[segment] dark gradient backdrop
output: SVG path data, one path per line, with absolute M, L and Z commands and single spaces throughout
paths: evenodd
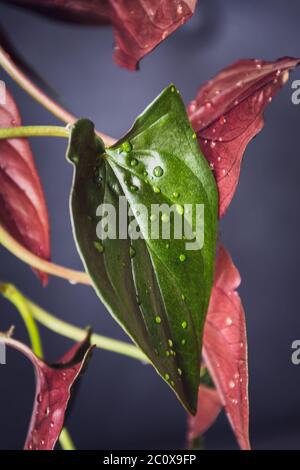
M 300 338 L 299 237 L 300 107 L 291 103 L 290 82 L 266 111 L 266 128 L 247 148 L 239 188 L 221 227 L 223 242 L 230 251 L 242 275 L 241 293 L 247 318 L 249 345 L 251 424 L 251 435 L 254 448 L 300 449 L 300 366 L 293 366 L 290 359 L 292 340 Z M 172 80 L 188 102 L 194 95 L 199 85 L 213 76 L 223 67 L 240 58 L 274 59 L 286 55 L 300 56 L 300 4 L 298 0 L 199 0 L 198 11 L 194 18 L 142 61 L 140 72 L 134 73 L 118 68 L 112 61 L 112 32 L 110 28 L 85 28 L 61 24 L 12 8 L 0 6 L 0 19 L 21 53 L 54 88 L 75 114 L 93 119 L 97 128 L 117 137 L 129 128 L 136 115 Z M 118 355 L 97 350 L 80 389 L 68 426 L 79 449 L 150 449 L 179 448 L 183 446 L 186 422 L 185 413 L 169 389 L 150 367 Z M 72 285 L 52 277 L 48 289 L 43 289 L 29 268 L 2 249 L 0 253 L 0 278 L 14 283 L 33 299 L 58 316 L 81 326 L 92 324 L 97 332 L 123 339 L 127 339 L 102 306 L 90 288 Z M 55 139 L 36 139 L 31 142 L 45 190 L 51 219 L 53 260 L 80 270 L 81 264 L 73 244 L 68 211 L 68 197 L 71 179 L 71 167 L 64 159 L 65 142 Z M 8 351 L 8 365 L 0 367 L 0 449 L 20 448 L 23 443 L 32 405 L 34 382 L 31 366 L 17 353 Z M 25 124 L 57 124 L 56 120 L 23 92 L 1 71 L 0 78 L 5 80 L 19 103 Z M 207 435 L 207 448 L 237 448 L 225 416 L 221 416 Z M 15 323 L 17 336 L 27 342 L 26 331 L 15 309 L 0 298 L 1 331 Z M 59 355 L 72 343 L 42 328 L 45 351 L 51 361 Z M 300 69 L 292 75 L 292 80 L 300 77 Z

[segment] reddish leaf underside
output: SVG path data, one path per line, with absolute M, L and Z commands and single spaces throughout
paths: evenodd
M 222 403 L 220 399 L 219 394 L 215 389 L 200 384 L 198 395 L 198 402 L 199 404 L 197 413 L 195 416 L 189 415 L 188 418 L 188 447 L 191 448 L 194 440 L 205 433 L 211 426 L 214 422 L 218 416 L 222 408 Z
M 115 47 L 114 58 L 117 64 L 132 70 L 136 69 L 140 60 L 151 51 L 193 15 L 198 0 L 72 0 L 3 0 L 9 3 L 26 7 L 30 7 L 39 12 L 56 18 L 78 23 L 99 25 L 109 23 L 113 26 L 115 37 Z
M 82 342 L 75 345 L 55 364 L 49 365 L 35 356 L 33 352 L 25 345 L 13 339 L 5 337 L 0 337 L 7 345 L 17 350 L 26 356 L 32 363 L 35 369 L 36 379 L 36 391 L 34 405 L 30 424 L 24 448 L 26 450 L 53 450 L 62 429 L 68 404 L 74 384 L 86 364 L 91 352 L 89 333 L 86 339 Z
M 257 135 L 264 125 L 263 112 L 274 96 L 288 80 L 289 72 L 299 64 L 300 60 L 288 57 L 272 62 L 267 62 L 249 59 L 241 60 L 226 68 L 199 89 L 196 99 L 189 104 L 188 109 L 189 117 L 197 135 L 200 146 L 214 173 L 217 182 L 219 194 L 219 217 L 223 216 L 232 199 L 238 183 L 242 158 L 246 148 L 251 139 Z
M 203 358 L 215 385 L 231 425 L 241 449 L 249 449 L 249 416 L 248 383 L 247 342 L 245 317 L 240 298 L 236 290 L 240 284 L 240 276 L 230 256 L 223 246 L 219 246 L 214 285 L 212 291 L 204 332 L 203 349 Z M 199 408 L 205 405 L 199 401 Z M 197 423 L 198 427 L 203 427 L 202 423 Z
M 15 239 L 37 256 L 46 259 L 50 259 L 50 245 L 49 224 L 47 210 L 45 200 L 40 181 L 35 165 L 29 143 L 26 139 L 12 139 L 8 140 L 0 140 L 0 222 L 9 232 Z M 6 104 L 0 104 L 0 128 L 18 126 L 22 125 L 20 115 L 16 105 L 10 93 L 6 91 Z M 39 272 L 39 275 L 44 285 L 47 283 L 47 274 Z

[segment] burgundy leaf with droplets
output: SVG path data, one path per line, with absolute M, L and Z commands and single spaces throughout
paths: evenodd
M 248 144 L 263 127 L 263 111 L 275 95 L 288 79 L 289 71 L 293 69 L 299 64 L 300 60 L 288 57 L 272 62 L 267 62 L 249 59 L 241 60 L 226 68 L 199 89 L 196 99 L 188 107 L 188 113 L 193 127 L 198 137 L 199 144 L 215 175 L 219 192 L 219 216 L 222 217 L 231 201 L 238 183 L 242 158 Z
M 203 349 L 203 358 L 212 378 L 240 447 L 244 449 L 250 449 L 249 436 L 249 416 L 247 347 L 246 326 L 244 312 L 240 298 L 236 290 L 240 284 L 240 275 L 230 256 L 223 246 L 219 246 L 214 284 L 212 291 L 204 332 Z M 198 406 L 201 408 L 201 401 Z
M 9 140 L 0 140 L 0 222 L 9 232 L 15 239 L 37 256 L 48 260 L 50 257 L 50 240 L 48 215 L 44 196 L 39 177 L 34 162 L 29 143 L 26 139 L 11 139 Z M 5 104 L 0 104 L 0 128 L 12 127 L 22 125 L 20 115 L 16 105 L 10 93 L 6 89 L 6 100 Z M 45 286 L 48 278 L 46 274 L 39 272 L 39 276 Z
M 203 435 L 211 426 L 214 422 L 218 416 L 222 408 L 222 403 L 220 399 L 219 394 L 214 388 L 208 387 L 204 385 L 200 385 L 198 395 L 198 402 L 199 404 L 196 416 L 188 415 L 188 434 L 187 438 L 188 442 L 188 447 L 192 448 L 194 440 Z
M 78 23 L 97 25 L 110 23 L 113 27 L 116 41 L 114 57 L 117 64 L 132 70 L 136 69 L 140 60 L 157 46 L 173 32 L 190 18 L 195 11 L 197 0 L 72 0 L 2 0 L 3 2 L 26 7 L 55 18 Z
M 31 361 L 34 366 L 36 375 L 36 392 L 34 405 L 30 424 L 24 448 L 26 450 L 52 450 L 54 447 L 62 429 L 68 404 L 74 384 L 85 367 L 93 347 L 90 344 L 90 335 L 89 333 L 84 341 L 75 345 L 55 364 L 49 365 L 40 359 L 24 344 L 11 338 L 5 336 L 1 336 L 1 340 L 11 347 L 17 350 L 23 354 Z

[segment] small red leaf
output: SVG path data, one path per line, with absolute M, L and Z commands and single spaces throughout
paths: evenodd
M 118 3 L 111 1 L 111 20 L 115 31 L 116 43 L 114 57 L 115 61 L 119 65 L 133 70 L 137 68 L 139 62 L 144 56 L 150 52 L 179 27 L 187 21 L 188 21 L 195 11 L 197 0 L 127 0 L 123 0 Z
M 196 131 L 201 149 L 214 172 L 219 190 L 219 216 L 222 217 L 231 201 L 238 183 L 241 163 L 246 147 L 251 140 L 264 127 L 263 112 L 274 96 L 288 79 L 289 71 L 293 69 L 299 64 L 300 60 L 287 57 L 273 62 L 266 62 L 249 59 L 241 60 L 226 68 L 214 78 L 201 87 L 195 100 L 191 102 L 188 108 L 189 116 L 193 127 Z
M 78 23 L 99 25 L 109 23 L 113 26 L 116 41 L 114 59 L 118 65 L 134 70 L 138 67 L 138 62 L 192 16 L 196 7 L 197 0 L 75 0 L 71 1 L 61 0 L 5 0 L 9 3 L 32 8 L 40 13 L 46 14 L 55 18 Z
M 29 143 L 26 139 L 11 139 L 9 140 L 0 140 L 0 222 L 9 232 L 15 239 L 37 256 L 48 260 L 50 257 L 50 247 L 49 224 L 46 205 L 39 177 L 34 162 Z M 10 93 L 6 90 L 6 100 L 5 104 L 0 104 L 0 128 L 19 126 L 22 125 L 18 109 Z M 47 275 L 43 273 L 38 273 L 44 285 L 47 283 Z
M 218 392 L 213 388 L 208 387 L 200 384 L 198 395 L 198 402 L 199 404 L 197 413 L 195 416 L 189 415 L 188 418 L 188 445 L 191 449 L 193 441 L 206 432 L 211 426 L 214 422 L 218 416 L 222 408 L 222 403 L 219 396 Z
M 236 290 L 240 283 L 240 276 L 230 256 L 223 246 L 219 246 L 214 284 L 212 292 L 204 331 L 203 350 L 203 358 L 215 385 L 241 449 L 249 449 L 249 417 L 248 384 L 247 343 L 245 318 L 240 298 Z M 201 401 L 198 406 L 201 408 Z
M 32 416 L 24 448 L 26 450 L 52 450 L 54 447 L 62 429 L 68 404 L 74 384 L 85 366 L 92 349 L 90 345 L 90 335 L 88 334 L 86 339 L 82 342 L 75 345 L 55 364 L 49 365 L 35 356 L 33 352 L 26 345 L 8 337 L 0 337 L 6 344 L 21 352 L 31 361 L 34 366 L 36 375 L 36 393 Z

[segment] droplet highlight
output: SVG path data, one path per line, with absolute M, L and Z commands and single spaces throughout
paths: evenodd
M 130 258 L 134 258 L 134 257 L 136 254 L 136 249 L 135 251 L 134 247 L 130 246 L 129 251 Z
M 124 141 L 121 145 L 121 149 L 123 152 L 127 152 L 128 153 L 132 150 L 132 146 L 130 142 L 128 141 Z
M 181 323 L 181 327 L 184 329 L 188 328 L 186 327 L 188 326 L 186 321 L 184 321 Z
M 154 176 L 159 177 L 161 177 L 164 173 L 164 171 L 162 167 L 158 166 L 156 166 L 153 171 Z
M 103 244 L 100 241 L 96 240 L 98 241 L 94 241 L 93 244 L 94 248 L 100 253 L 103 253 L 104 252 L 104 248 Z

